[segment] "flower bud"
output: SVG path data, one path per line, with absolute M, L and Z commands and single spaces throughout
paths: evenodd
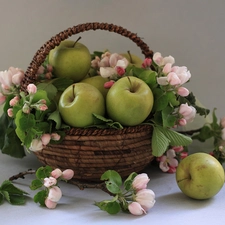
M 48 198 L 48 199 L 54 202 L 58 202 L 62 196 L 62 194 L 61 189 L 57 186 L 53 186 L 49 189 Z
M 54 169 L 51 173 L 51 176 L 57 179 L 58 178 L 62 176 L 62 171 L 59 169 L 58 168 Z
M 116 69 L 116 71 L 119 76 L 123 76 L 125 73 L 125 69 L 121 67 L 117 66 Z
M 18 103 L 19 99 L 19 96 L 15 96 L 14 98 L 10 100 L 9 104 L 10 106 L 14 106 Z
M 68 180 L 72 179 L 74 175 L 74 171 L 70 169 L 67 169 L 63 171 L 62 174 L 62 178 L 66 180 Z
M 104 83 L 104 88 L 108 89 L 112 87 L 112 85 L 116 82 L 112 80 L 108 81 Z
M 134 215 L 138 216 L 144 214 L 146 214 L 146 212 L 138 202 L 133 202 L 129 204 L 128 207 L 129 212 Z
M 38 151 L 39 151 L 43 149 L 43 145 L 41 140 L 39 139 L 33 139 L 29 148 L 30 151 L 35 151 L 33 152 Z
M 35 94 L 37 92 L 37 88 L 36 85 L 32 84 L 30 84 L 27 86 L 27 90 L 29 94 Z
M 138 174 L 134 179 L 132 183 L 133 188 L 137 190 L 138 191 L 142 189 L 146 189 L 147 187 L 147 185 L 150 180 L 147 174 L 145 173 L 141 173 L 143 174 Z
M 150 67 L 152 63 L 152 59 L 150 58 L 145 58 L 143 63 L 142 64 L 142 68 L 149 68 Z
M 46 146 L 48 143 L 49 145 L 49 143 L 51 139 L 51 135 L 49 134 L 43 134 L 41 137 L 42 144 Z
M 44 178 L 44 185 L 45 187 L 49 187 L 57 184 L 57 182 L 56 178 L 52 177 L 48 177 L 50 178 Z
M 51 135 L 51 139 L 55 141 L 59 141 L 61 137 L 60 136 L 60 135 L 56 133 L 52 133 Z
M 11 108 L 10 107 L 7 111 L 7 113 L 9 117 L 13 117 L 13 109 Z
M 41 111 L 44 111 L 48 109 L 48 106 L 45 104 L 40 104 L 36 107 Z
M 48 198 L 45 199 L 45 204 L 47 208 L 52 209 L 56 208 L 57 204 L 57 202 L 54 202 L 52 201 Z
M 148 189 L 143 189 L 139 191 L 136 194 L 135 200 L 145 209 L 143 210 L 147 210 L 153 207 L 155 203 L 155 194 L 152 190 Z
M 220 121 L 220 125 L 224 128 L 225 128 L 225 117 L 223 117 Z
M 29 105 L 25 103 L 22 109 L 23 112 L 27 114 L 29 114 L 30 113 L 30 109 Z
M 177 90 L 177 94 L 183 97 L 185 97 L 189 95 L 189 90 L 187 88 L 183 87 L 179 87 Z

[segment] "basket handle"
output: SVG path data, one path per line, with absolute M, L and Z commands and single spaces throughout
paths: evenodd
M 104 23 L 92 22 L 94 23 L 89 23 L 81 24 L 74 26 L 63 31 L 54 36 L 48 41 L 37 51 L 25 73 L 25 76 L 22 82 L 21 87 L 22 90 L 26 90 L 27 85 L 30 83 L 34 83 L 36 80 L 36 76 L 35 76 L 38 69 L 45 60 L 50 51 L 60 44 L 61 42 L 62 41 L 73 35 L 86 31 L 91 30 L 106 30 L 110 32 L 114 32 L 119 34 L 132 40 L 142 51 L 142 52 L 146 58 L 151 58 L 153 57 L 153 53 L 149 48 L 147 44 L 142 41 L 140 37 L 137 36 L 137 34 L 131 32 L 126 29 L 123 28 L 123 27 L 112 24 Z

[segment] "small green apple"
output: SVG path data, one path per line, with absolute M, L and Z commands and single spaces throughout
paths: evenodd
M 90 68 L 91 64 L 91 56 L 89 51 L 87 47 L 81 43 L 76 41 L 70 40 L 65 40 L 60 43 L 60 45 L 51 50 L 49 54 L 49 64 L 53 66 L 53 74 L 57 77 L 61 77 L 71 79 L 75 82 L 78 82 L 84 78 L 87 74 Z
M 105 102 L 104 98 L 98 89 L 91 85 L 86 83 L 75 83 L 67 88 L 62 94 L 59 101 L 59 111 L 64 122 L 69 125 L 73 127 L 85 127 L 93 124 L 94 122 L 93 113 L 104 116 L 105 112 Z
M 147 118 L 151 111 L 153 106 L 154 98 L 151 90 L 147 84 L 139 78 L 131 76 L 127 76 L 122 78 L 115 82 L 111 88 L 110 88 L 106 97 L 106 107 L 108 115 L 112 120 L 119 122 L 123 125 L 128 126 L 134 126 L 140 124 Z
M 143 60 L 139 57 L 136 55 L 130 53 L 130 51 L 127 51 L 127 53 L 123 53 L 119 54 L 121 55 L 127 59 L 129 63 L 138 67 L 142 67 Z
M 195 153 L 190 155 L 182 160 L 179 164 L 176 171 L 176 179 L 178 186 L 183 193 L 188 196 L 195 199 L 207 199 L 212 197 L 218 193 L 223 186 L 225 181 L 225 177 L 224 170 L 222 166 L 217 159 L 210 155 L 206 153 L 198 152 L 200 153 Z
M 106 78 L 101 77 L 103 76 L 97 75 L 92 77 L 86 78 L 84 79 L 79 82 L 91 84 L 92 85 L 98 89 L 102 94 L 105 99 L 108 92 L 108 89 L 104 88 L 105 81 L 106 82 L 109 80 Z

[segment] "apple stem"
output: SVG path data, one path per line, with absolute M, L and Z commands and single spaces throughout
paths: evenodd
M 133 61 L 130 51 L 128 50 L 127 52 L 129 56 L 131 64 L 132 62 L 133 64 Z
M 73 46 L 73 48 L 76 44 L 81 38 L 81 36 L 74 42 Z
M 127 79 L 128 78 L 131 88 L 130 90 L 133 94 L 133 91 L 134 93 L 133 86 L 129 77 L 128 75 Z

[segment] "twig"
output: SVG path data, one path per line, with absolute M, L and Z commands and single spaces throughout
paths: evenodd
M 36 171 L 31 169 L 28 170 L 23 172 L 17 173 L 19 174 L 14 175 L 8 179 L 11 181 L 16 180 L 20 178 L 24 179 L 25 177 L 23 176 L 30 174 L 35 174 Z

